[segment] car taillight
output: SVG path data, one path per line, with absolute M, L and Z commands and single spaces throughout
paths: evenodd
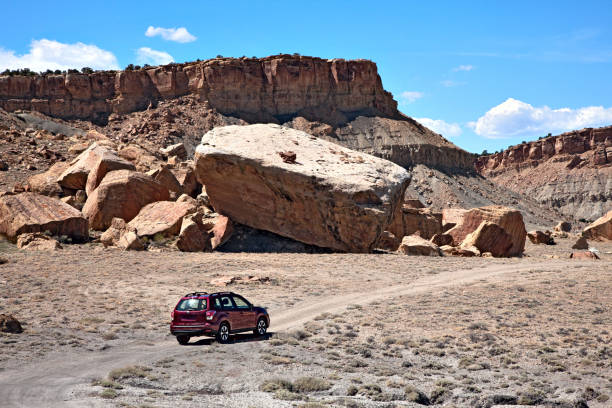
M 171 320 L 174 320 L 174 309 L 171 313 Z
M 206 312 L 206 320 L 213 320 L 214 318 L 215 312 L 214 310 L 210 310 Z

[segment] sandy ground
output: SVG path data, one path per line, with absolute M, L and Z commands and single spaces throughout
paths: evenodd
M 387 254 L 188 254 L 176 252 L 124 252 L 95 245 L 67 246 L 54 253 L 19 251 L 10 244 L 0 242 L 0 254 L 10 262 L 0 266 L 0 313 L 11 313 L 24 324 L 24 334 L 0 334 L 0 406 L 110 406 L 137 407 L 212 406 L 349 406 L 467 406 L 522 405 L 612 407 L 612 244 L 596 244 L 601 261 L 578 261 L 567 259 L 572 239 L 557 239 L 557 246 L 527 245 L 525 257 L 512 259 L 410 257 Z M 180 346 L 168 332 L 169 313 L 181 295 L 193 290 L 216 290 L 208 282 L 222 275 L 269 277 L 269 283 L 236 284 L 225 288 L 240 293 L 258 305 L 268 307 L 272 321 L 270 336 L 237 335 L 231 344 L 221 345 L 207 338 L 193 339 L 189 346 Z

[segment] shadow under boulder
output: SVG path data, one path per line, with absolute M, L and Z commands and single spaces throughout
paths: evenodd
M 328 249 L 302 243 L 267 231 L 255 229 L 244 225 L 235 223 L 234 226 L 234 231 L 230 239 L 225 243 L 216 249 L 217 251 L 231 253 L 243 252 L 256 253 L 333 253 L 334 251 Z

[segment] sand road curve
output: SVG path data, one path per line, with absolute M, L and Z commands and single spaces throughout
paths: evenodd
M 42 361 L 15 369 L 0 372 L 0 404 L 4 407 L 86 407 L 105 406 L 104 402 L 92 398 L 76 399 L 72 391 L 77 386 L 91 382 L 92 378 L 105 376 L 111 370 L 129 365 L 138 364 L 145 365 L 147 361 L 159 359 L 160 355 L 169 357 L 176 356 L 193 351 L 191 347 L 181 347 L 174 341 L 165 340 L 157 343 L 136 342 L 103 350 L 84 353 L 67 353 L 46 356 Z M 288 310 L 277 311 L 271 310 L 271 329 L 276 332 L 290 330 L 301 326 L 324 312 L 335 313 L 345 310 L 348 305 L 358 303 L 362 305 L 383 298 L 440 291 L 446 288 L 483 282 L 490 283 L 517 279 L 517 273 L 551 267 L 551 262 L 542 263 L 490 265 L 478 268 L 443 272 L 419 279 L 409 284 L 392 286 L 371 290 L 364 290 L 340 296 L 331 297 L 324 301 L 300 303 Z

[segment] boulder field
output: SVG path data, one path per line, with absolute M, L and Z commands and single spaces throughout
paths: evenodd
M 370 252 L 377 240 L 400 208 L 404 192 L 410 180 L 410 175 L 405 169 L 393 163 L 322 140 L 303 132 L 275 125 L 230 126 L 214 129 L 204 135 L 195 155 L 196 178 L 205 186 L 211 203 L 215 210 L 237 222 L 258 229 L 265 230 L 309 244 L 349 252 Z

